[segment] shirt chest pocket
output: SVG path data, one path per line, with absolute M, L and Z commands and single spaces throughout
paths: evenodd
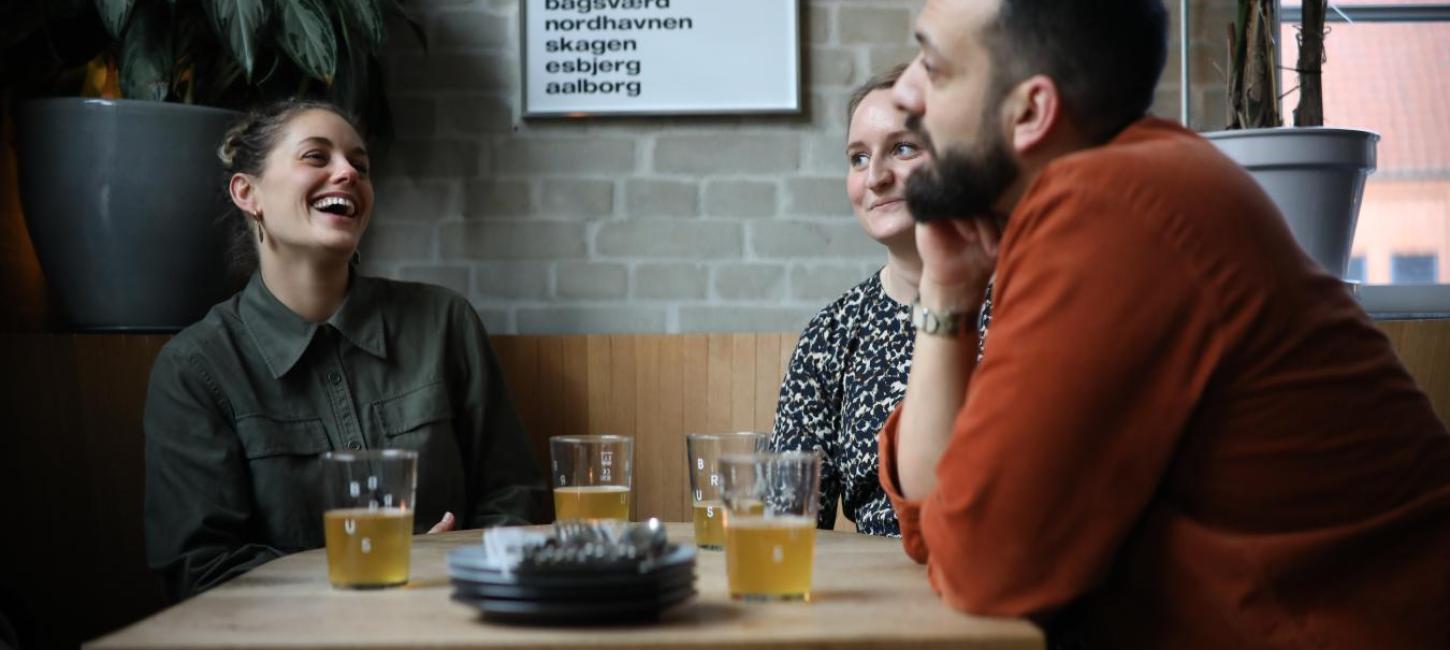
M 322 480 L 318 456 L 332 449 L 321 419 L 281 419 L 265 416 L 252 416 L 236 421 L 236 429 L 246 458 L 251 481 L 254 517 L 259 536 L 278 548 L 299 550 L 321 546 Z
M 372 404 L 373 415 L 385 437 L 385 446 L 391 448 L 422 449 L 430 444 L 438 444 L 440 437 L 451 441 L 453 415 L 451 402 L 447 387 L 444 383 L 437 382 Z
M 278 419 L 266 416 L 251 416 L 237 421 L 236 426 L 247 460 L 254 463 L 266 459 L 286 457 L 312 457 L 331 449 L 321 419 Z

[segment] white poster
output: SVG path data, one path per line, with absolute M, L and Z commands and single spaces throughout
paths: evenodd
M 580 116 L 594 114 L 687 114 L 761 112 L 783 113 L 800 111 L 799 0 L 523 0 L 522 23 L 523 110 L 525 116 Z

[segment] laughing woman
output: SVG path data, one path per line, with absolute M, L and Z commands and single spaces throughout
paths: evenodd
M 834 526 L 838 501 L 859 533 L 899 536 L 897 517 L 878 480 L 877 432 L 904 394 L 915 338 L 910 312 L 922 266 L 916 247 L 914 222 L 904 200 L 907 177 L 930 158 L 921 140 L 906 127 L 906 114 L 892 104 L 891 87 L 905 69 L 904 64 L 873 78 L 854 91 L 848 105 L 847 196 L 865 233 L 886 248 L 887 264 L 815 315 L 802 332 L 782 386 L 771 444 L 774 450 L 820 450 L 824 454 L 818 527 L 828 530 Z M 983 341 L 988 315 L 985 309 L 978 326 Z
M 175 601 L 193 595 L 283 554 L 323 546 L 319 454 L 333 449 L 407 448 L 419 452 L 415 532 L 529 522 L 532 502 L 543 485 L 481 321 L 465 299 L 440 287 L 364 277 L 350 263 L 368 226 L 374 199 L 367 150 L 353 122 L 335 106 L 319 102 L 286 101 L 249 114 L 229 131 L 218 153 L 229 175 L 227 189 L 238 212 L 241 250 L 257 267 L 246 287 L 176 336 L 161 352 L 152 371 L 145 410 L 146 460 L 145 530 L 149 565 L 163 573 L 169 594 Z

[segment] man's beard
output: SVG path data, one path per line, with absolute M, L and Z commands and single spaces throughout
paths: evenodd
M 1019 168 L 1007 149 L 1003 136 L 997 130 L 989 128 L 984 119 L 974 147 L 968 151 L 937 151 L 921 125 L 919 115 L 908 119 L 908 128 L 916 132 L 936 155 L 932 164 L 918 168 L 909 177 L 906 188 L 906 201 L 911 214 L 919 222 L 953 219 L 979 218 L 992 214 L 994 205 L 1019 174 Z

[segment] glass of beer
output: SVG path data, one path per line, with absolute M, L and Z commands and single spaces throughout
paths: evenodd
M 822 457 L 818 451 L 804 452 L 732 454 L 723 456 L 718 464 L 726 510 L 724 523 L 727 577 L 732 598 L 754 601 L 810 600 L 817 513 L 819 506 Z
M 381 588 L 405 584 L 409 580 L 414 501 L 417 475 L 417 453 L 413 451 L 389 449 L 372 451 L 328 452 L 321 457 L 324 486 L 324 528 L 329 579 L 335 588 Z
M 550 438 L 551 473 L 554 489 L 555 519 L 559 521 L 573 519 L 611 519 L 625 521 L 629 519 L 632 478 L 632 463 L 633 441 L 632 437 L 613 435 L 555 436 Z
M 735 433 L 713 434 L 696 433 L 687 435 L 687 450 L 695 536 L 695 543 L 700 549 L 719 550 L 724 549 L 724 505 L 721 495 L 721 481 L 717 463 L 724 454 L 749 454 L 766 451 L 769 438 L 767 434 L 751 432 Z

